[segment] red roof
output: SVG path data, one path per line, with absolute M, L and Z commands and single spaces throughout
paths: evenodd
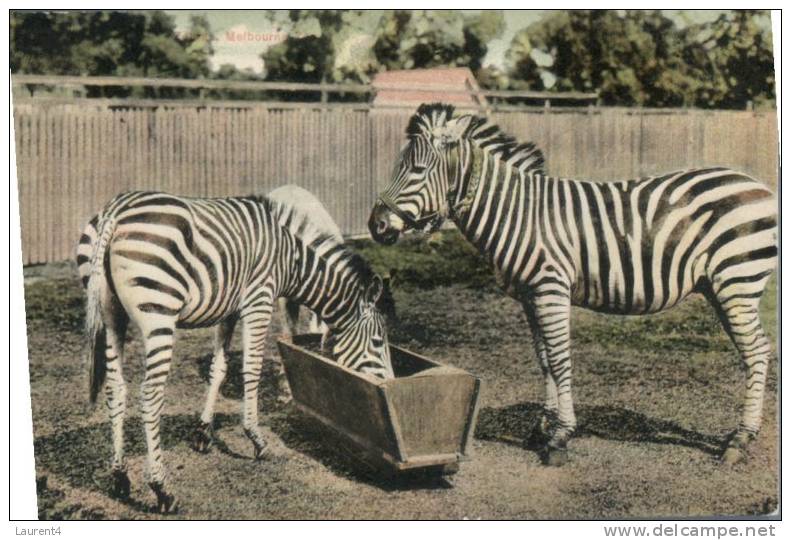
M 376 75 L 372 81 L 372 85 L 376 91 L 373 101 L 374 106 L 414 106 L 421 103 L 441 102 L 478 107 L 487 104 L 485 96 L 473 96 L 466 92 L 480 90 L 473 74 L 469 68 L 435 68 L 431 69 L 396 70 L 383 72 Z

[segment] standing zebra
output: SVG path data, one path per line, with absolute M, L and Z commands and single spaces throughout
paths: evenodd
M 77 263 L 87 293 L 86 329 L 90 343 L 91 374 L 90 397 L 93 403 L 106 378 L 106 399 L 112 424 L 114 455 L 112 465 L 115 493 L 124 498 L 130 493 L 123 448 L 123 422 L 126 404 L 126 387 L 122 374 L 124 336 L 130 319 L 139 328 L 146 353 L 141 409 L 147 439 L 149 484 L 157 497 L 157 509 L 162 512 L 174 512 L 178 503 L 166 484 L 159 427 L 176 328 L 217 326 L 208 395 L 198 433 L 210 439 L 214 403 L 226 370 L 226 353 L 236 321 L 243 325 L 243 428 L 254 447 L 255 458 L 263 458 L 266 445 L 258 424 L 257 396 L 266 336 L 275 300 L 282 296 L 295 299 L 320 314 L 330 327 L 329 345 L 332 357 L 340 364 L 377 377 L 392 377 L 384 320 L 377 307 L 383 284 L 362 259 L 331 238 L 315 230 L 305 217 L 262 198 L 199 199 L 178 197 L 156 192 L 130 192 L 115 197 L 86 227 L 78 247 Z
M 722 168 L 688 170 L 644 179 L 608 183 L 549 178 L 542 173 L 542 155 L 530 145 L 521 145 L 484 119 L 468 115 L 454 117 L 452 106 L 422 104 L 407 127 L 408 142 L 398 158 L 390 185 L 381 194 L 368 220 L 371 233 L 376 241 L 391 245 L 404 229 L 437 228 L 447 216 L 489 260 L 506 292 L 522 303 L 530 322 L 535 348 L 545 379 L 546 397 L 544 417 L 540 425 L 548 441 L 542 453 L 547 464 L 563 464 L 566 460 L 566 444 L 576 426 L 571 390 L 570 305 L 575 305 L 606 313 L 647 315 L 670 308 L 694 291 L 703 293 L 716 311 L 741 356 L 747 375 L 742 421 L 723 452 L 723 461 L 737 462 L 760 428 L 765 382 L 772 350 L 757 315 L 760 298 L 777 262 L 776 198 L 765 186 L 742 174 Z

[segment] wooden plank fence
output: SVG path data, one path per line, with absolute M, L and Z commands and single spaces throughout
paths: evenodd
M 169 107 L 110 107 L 85 100 L 63 104 L 31 101 L 15 105 L 14 114 L 24 264 L 41 263 L 72 258 L 83 224 L 118 192 L 134 189 L 156 189 L 189 196 L 221 196 L 265 193 L 278 186 L 293 182 L 317 194 L 347 235 L 366 234 L 366 221 L 377 192 L 387 183 L 411 110 L 379 110 L 357 107 L 317 110 L 313 105 L 289 109 L 266 106 L 222 104 Z M 550 175 L 595 179 L 624 179 L 694 166 L 723 165 L 746 171 L 772 186 L 777 184 L 778 150 L 775 112 L 673 111 L 591 108 L 539 108 L 490 114 L 503 129 L 523 140 L 534 140 L 545 152 Z

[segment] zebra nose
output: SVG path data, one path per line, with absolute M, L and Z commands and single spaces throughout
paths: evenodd
M 389 224 L 387 220 L 385 219 L 379 219 L 377 222 L 377 233 L 382 234 L 387 231 Z

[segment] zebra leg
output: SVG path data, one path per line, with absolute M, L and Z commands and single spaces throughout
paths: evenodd
M 194 450 L 203 453 L 208 452 L 213 442 L 213 419 L 216 400 L 221 386 L 224 381 L 227 370 L 227 353 L 229 349 L 237 317 L 231 317 L 220 323 L 216 328 L 214 342 L 214 355 L 211 363 L 209 386 L 205 405 L 200 418 L 200 422 L 194 434 Z
M 286 298 L 278 298 L 278 310 L 281 314 L 282 328 L 282 333 L 288 340 L 292 340 L 294 335 L 298 332 L 298 325 L 300 309 L 300 305 L 297 303 Z
M 173 513 L 177 511 L 178 502 L 167 486 L 166 471 L 163 461 L 160 432 L 161 413 L 164 406 L 165 386 L 171 363 L 174 339 L 175 319 L 159 316 L 154 317 L 151 313 L 145 313 L 149 317 L 143 319 L 144 323 L 139 326 L 144 337 L 144 345 L 146 353 L 146 368 L 141 390 L 141 411 L 145 430 L 148 452 L 147 464 L 149 485 L 157 497 L 157 511 L 161 513 Z
M 116 300 L 112 300 L 110 309 L 106 311 L 104 320 L 108 322 L 106 329 L 106 376 L 105 391 L 106 403 L 111 423 L 113 447 L 113 457 L 111 467 L 112 486 L 111 491 L 112 495 L 123 500 L 128 498 L 130 493 L 130 483 L 127 472 L 124 451 L 124 421 L 126 409 L 127 389 L 123 374 L 123 356 L 124 344 L 128 322 L 128 317 Z
M 282 324 L 282 334 L 288 341 L 292 341 L 298 330 L 298 325 L 300 310 L 300 306 L 297 302 L 281 297 L 277 301 Z M 292 398 L 292 394 L 288 385 L 282 361 L 277 363 L 277 374 L 278 394 L 277 401 L 284 404 L 288 403 Z
M 271 318 L 272 304 L 271 300 L 260 304 L 256 308 L 245 312 L 242 317 L 243 331 L 243 383 L 244 387 L 243 408 L 243 424 L 245 435 L 253 442 L 255 459 L 264 459 L 266 444 L 258 424 L 258 392 L 264 354 L 264 347 Z
M 532 310 L 535 322 L 545 353 L 548 370 L 557 390 L 557 424 L 545 446 L 542 457 L 546 464 L 558 466 L 567 462 L 567 443 L 576 428 L 576 419 L 574 413 L 571 386 L 570 329 L 570 302 L 569 295 L 558 291 L 555 285 L 545 289 L 537 287 L 532 299 Z
M 323 334 L 327 329 L 326 324 L 321 321 L 318 316 L 315 312 L 311 312 L 309 322 L 309 333 L 314 334 Z
M 539 420 L 532 430 L 531 437 L 543 443 L 550 439 L 558 416 L 558 405 L 557 388 L 549 369 L 547 358 L 547 353 L 537 320 L 536 314 L 529 303 L 525 303 L 524 305 L 531 331 L 534 348 L 544 379 L 546 396 L 543 411 Z
M 765 384 L 771 356 L 771 347 L 760 321 L 758 308 L 761 296 L 753 296 L 755 287 L 753 282 L 753 287 L 740 293 L 734 293 L 731 289 L 728 296 L 721 294 L 710 298 L 727 333 L 739 351 L 746 374 L 746 383 L 741 421 L 736 431 L 730 436 L 722 456 L 722 461 L 727 464 L 733 464 L 746 459 L 746 449 L 750 442 L 755 439 L 761 426 Z

